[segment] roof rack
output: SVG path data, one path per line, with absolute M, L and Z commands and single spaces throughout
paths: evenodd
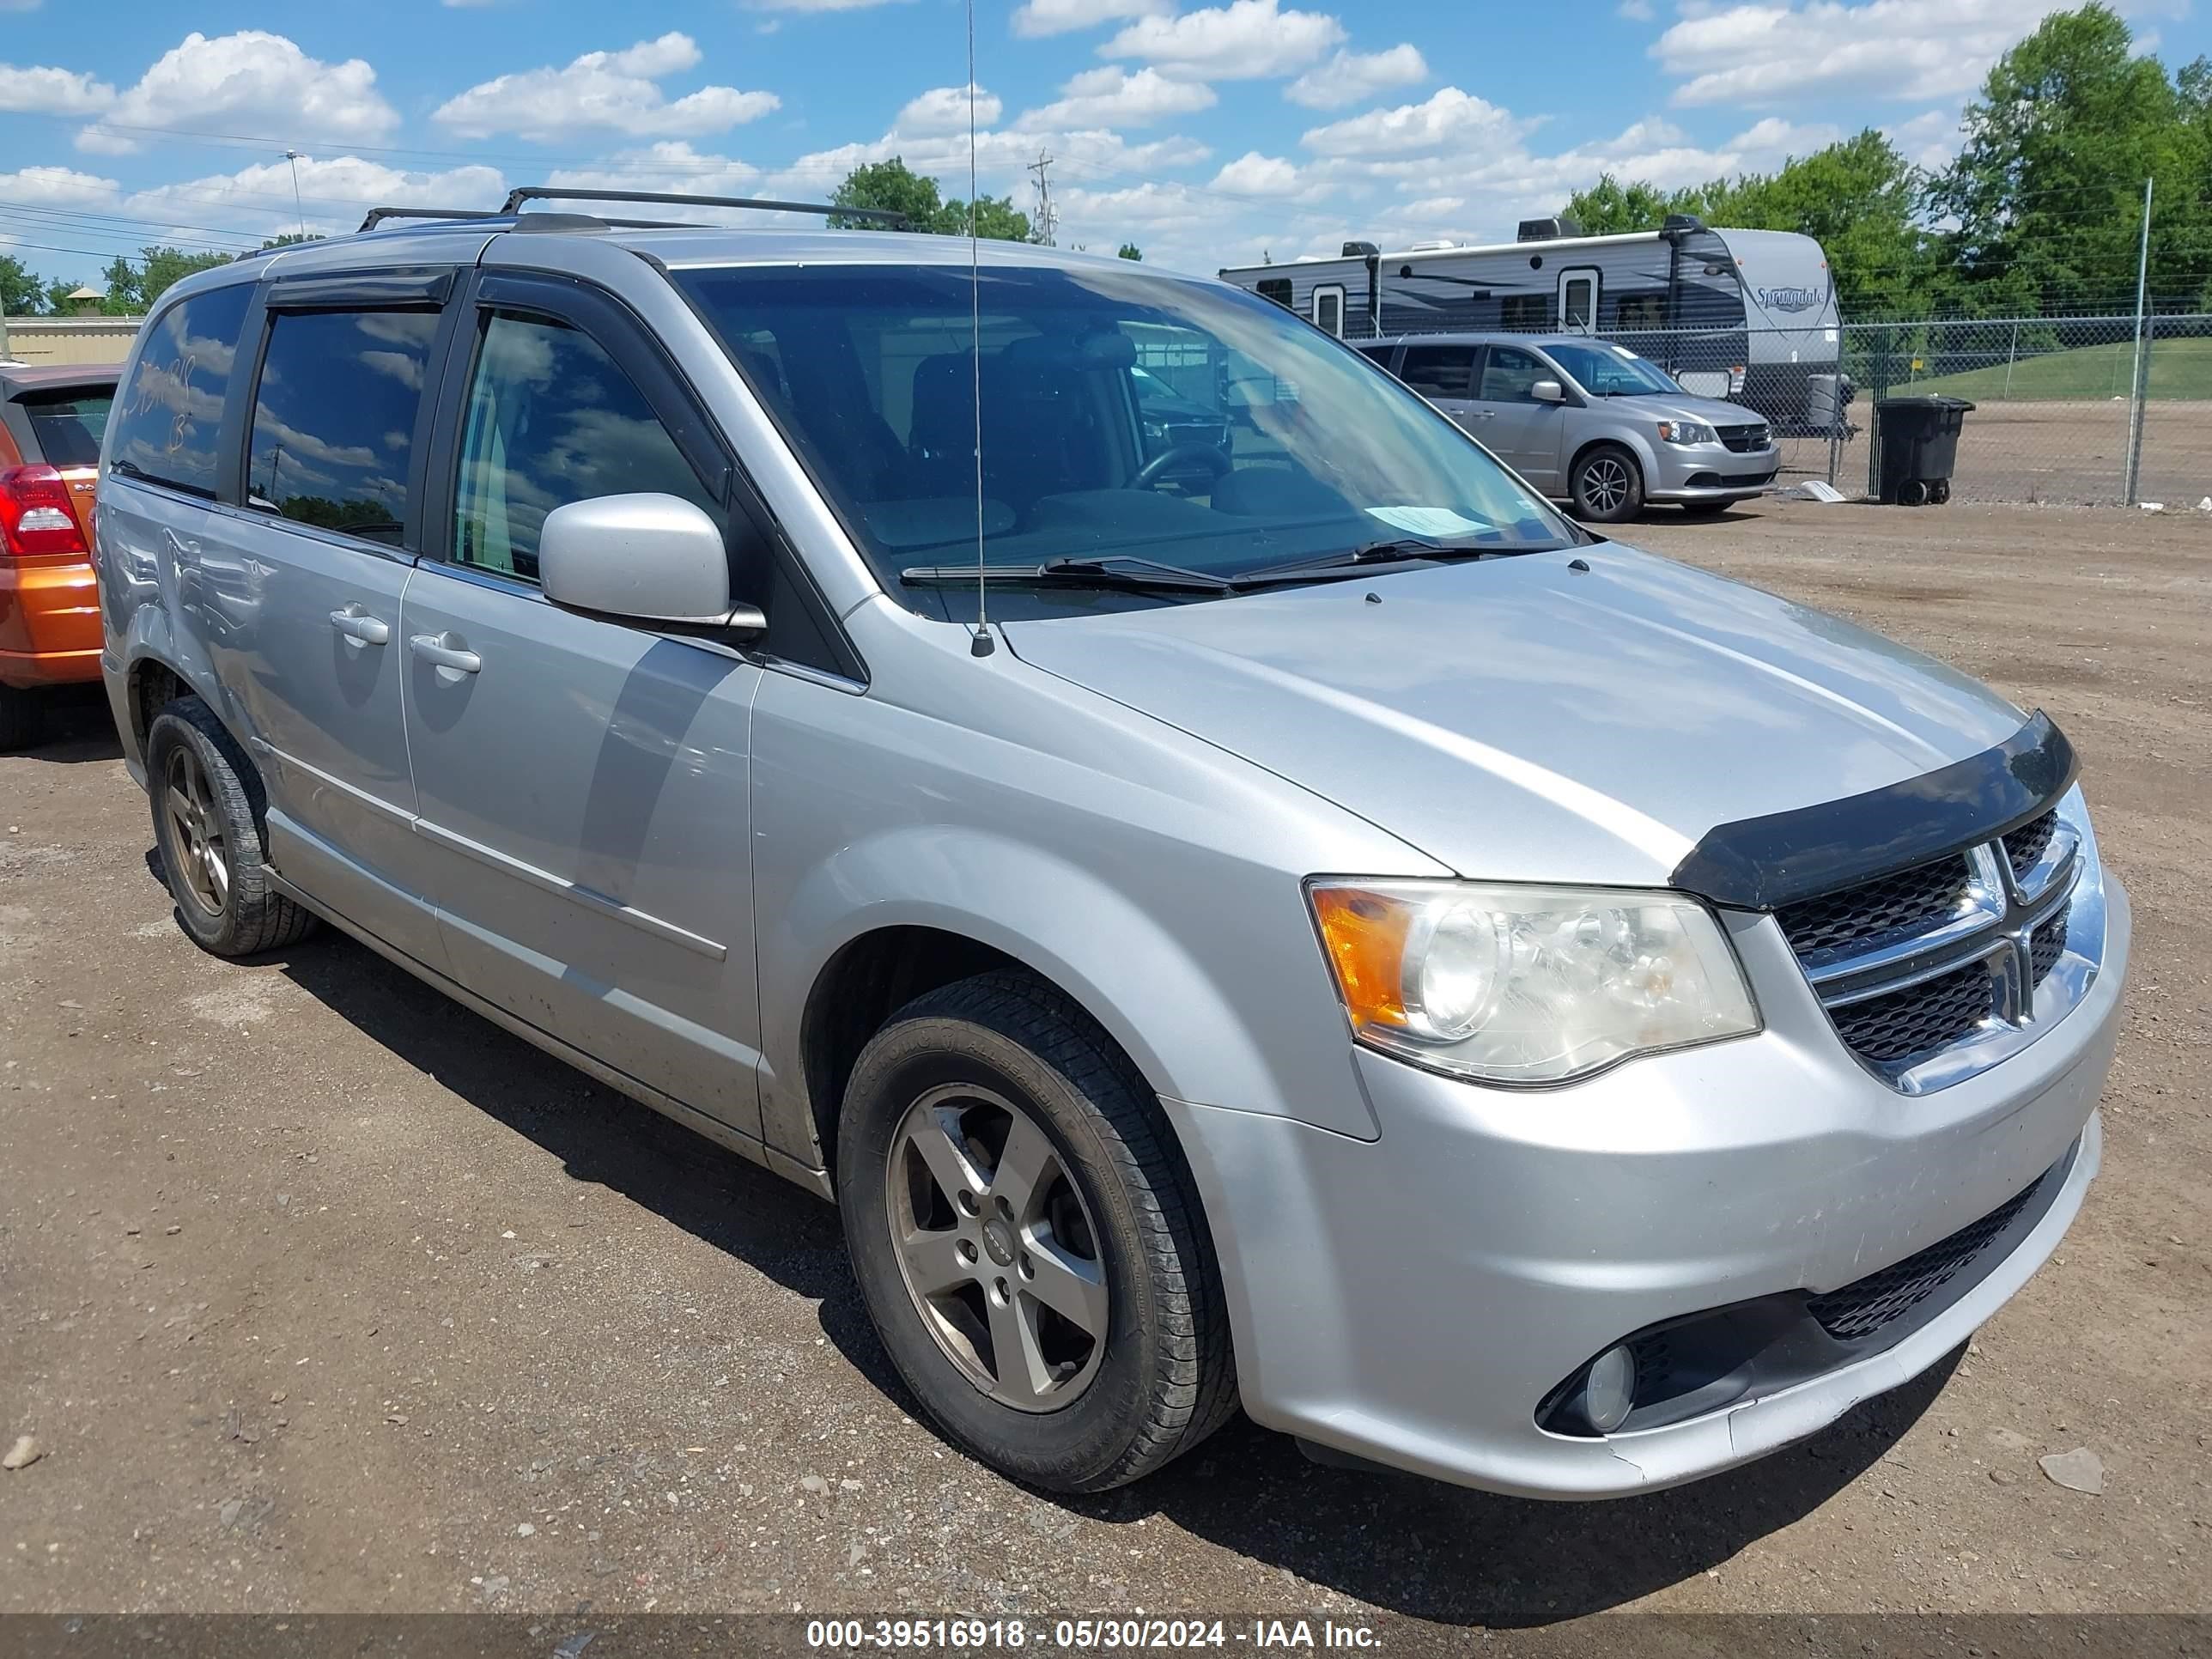
M 841 216 L 883 223 L 895 228 L 905 228 L 908 216 L 896 210 L 842 206 L 836 204 L 656 191 L 540 185 L 519 187 L 510 191 L 502 208 L 506 214 L 518 213 L 525 203 L 534 200 L 638 202 Z
M 362 232 L 371 230 L 387 219 L 469 220 L 485 219 L 506 216 L 494 210 L 463 210 L 392 205 L 380 205 L 370 209 L 358 228 Z

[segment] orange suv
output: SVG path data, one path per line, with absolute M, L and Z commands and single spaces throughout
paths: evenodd
M 0 367 L 0 752 L 28 746 L 38 735 L 47 688 L 99 679 L 101 632 L 96 581 L 88 549 L 100 448 L 117 380 L 115 366 L 68 365 L 47 367 Z

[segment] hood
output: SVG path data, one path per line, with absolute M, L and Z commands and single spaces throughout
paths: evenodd
M 1590 398 L 1592 408 L 1640 420 L 1685 420 L 1699 422 L 1718 428 L 1766 423 L 1765 417 L 1753 409 L 1735 403 L 1684 393 L 1656 393 Z
M 1850 623 L 1747 586 L 1613 544 L 1101 616 L 1008 622 L 1004 632 L 1018 658 L 1251 761 L 1371 822 L 1463 875 L 1498 879 L 1650 884 L 1663 881 L 1697 840 L 1715 825 L 1832 800 L 1899 782 L 1990 748 L 2020 728 L 2022 713 L 1975 681 Z

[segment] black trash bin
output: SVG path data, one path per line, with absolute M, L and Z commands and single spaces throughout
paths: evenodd
M 1927 395 L 1885 398 L 1876 404 L 1875 436 L 1877 447 L 1878 500 L 1883 503 L 1914 506 L 1947 502 L 1964 415 L 1977 406 L 1971 401 L 1947 396 Z

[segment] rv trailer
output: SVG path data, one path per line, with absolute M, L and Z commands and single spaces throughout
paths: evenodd
M 1566 219 L 1523 221 L 1515 243 L 1474 246 L 1424 244 L 1393 253 L 1368 242 L 1346 242 L 1340 258 L 1221 269 L 1220 277 L 1287 307 L 1326 331 L 1350 340 L 1439 331 L 1589 332 L 1619 343 L 1656 362 L 1697 395 L 1729 398 L 1759 410 L 1780 433 L 1825 432 L 1839 419 L 1839 319 L 1831 275 L 1820 245 L 1802 234 L 1710 228 L 1692 216 L 1674 215 L 1656 231 L 1585 237 Z

